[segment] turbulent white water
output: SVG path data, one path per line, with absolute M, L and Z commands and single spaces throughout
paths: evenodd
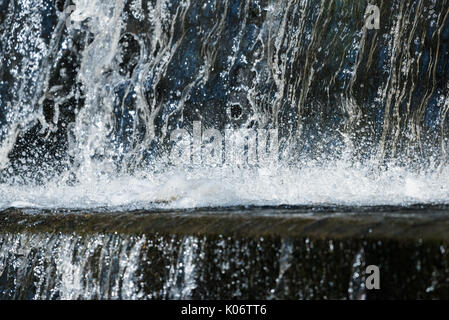
M 274 169 L 203 168 L 179 171 L 174 171 L 157 174 L 143 172 L 130 176 L 98 179 L 69 186 L 51 182 L 44 186 L 0 185 L 0 209 L 11 207 L 28 208 L 62 208 L 85 209 L 96 208 L 130 210 L 134 209 L 214 207 L 220 206 L 257 205 L 349 205 L 354 206 L 365 205 L 407 205 L 421 203 L 449 203 L 449 171 L 445 169 L 439 172 L 421 173 L 411 172 L 403 168 L 393 168 L 383 171 L 372 171 L 365 168 L 346 166 L 344 162 L 326 166 L 318 166 L 295 169 L 278 168 Z

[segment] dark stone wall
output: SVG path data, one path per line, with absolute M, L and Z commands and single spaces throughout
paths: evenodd
M 447 277 L 449 270 L 448 241 L 449 221 L 443 214 L 417 217 L 381 217 L 373 215 L 335 217 L 325 216 L 305 217 L 300 214 L 287 216 L 243 216 L 216 212 L 199 214 L 149 213 L 105 214 L 61 213 L 37 214 L 6 211 L 0 217 L 0 297 L 4 299 L 222 299 L 447 299 L 449 295 Z M 380 267 L 380 290 L 365 289 L 366 268 L 369 264 Z

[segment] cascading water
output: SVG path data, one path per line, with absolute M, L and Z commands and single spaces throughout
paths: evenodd
M 448 198 L 446 150 L 447 129 L 446 116 L 449 106 L 448 45 L 449 20 L 447 1 L 394 2 L 392 6 L 380 3 L 381 29 L 369 29 L 364 26 L 367 3 L 347 1 L 224 1 L 202 3 L 187 1 L 116 1 L 34 2 L 24 1 L 2 1 L 1 161 L 2 177 L 0 206 L 85 207 L 135 205 L 152 207 L 154 203 L 169 203 L 176 207 L 223 206 L 235 204 L 304 204 L 315 203 L 380 204 L 420 202 L 446 202 Z M 271 164 L 248 165 L 248 147 L 220 146 L 218 166 L 206 163 L 209 140 L 206 131 L 209 127 L 224 134 L 226 129 L 277 130 L 280 156 L 276 168 Z M 202 140 L 192 146 L 190 166 L 170 162 L 171 133 L 180 128 Z M 243 152 L 241 160 L 229 156 Z M 240 134 L 249 145 L 250 138 Z
M 449 205 L 448 163 L 447 154 L 449 95 L 449 0 L 406 1 L 294 0 L 226 0 L 208 1 L 178 0 L 0 0 L 0 208 L 106 211 L 173 210 L 204 207 L 269 206 L 372 206 Z M 20 276 L 19 287 L 34 282 L 34 289 L 2 286 L 1 297 L 54 298 L 173 298 L 208 297 L 196 283 L 203 271 L 199 266 L 206 239 L 185 236 L 172 250 L 174 254 L 159 289 L 140 288 L 139 270 L 132 268 L 144 258 L 140 247 L 155 239 L 117 237 L 106 235 L 78 239 L 76 235 L 1 233 L 0 284 Z M 275 245 L 282 253 L 272 283 L 264 289 L 264 297 L 311 297 L 320 292 L 312 284 L 292 294 L 285 276 L 291 270 L 293 246 L 285 239 Z M 366 10 L 369 4 L 379 7 L 379 29 L 366 27 Z M 364 297 L 363 292 L 352 279 L 349 298 Z M 76 241 L 82 243 L 82 258 L 76 258 Z M 361 248 L 357 248 L 347 264 L 355 263 Z M 114 271 L 103 267 L 112 262 Z

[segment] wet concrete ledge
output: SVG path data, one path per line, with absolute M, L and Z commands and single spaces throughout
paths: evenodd
M 449 241 L 449 211 L 439 209 L 422 214 L 394 213 L 383 213 L 366 211 L 360 214 L 340 212 L 326 213 L 295 213 L 295 209 L 270 211 L 265 208 L 253 208 L 247 211 L 229 210 L 215 210 L 201 209 L 197 211 L 157 211 L 149 212 L 145 211 L 123 212 L 69 212 L 55 210 L 47 211 L 8 209 L 0 213 L 0 230 L 4 232 L 22 232 L 93 233 L 148 234 L 207 235 L 215 235 L 257 237 L 265 236 L 286 237 L 306 237 L 320 239 L 376 239 Z
M 237 299 L 449 299 L 449 219 L 446 208 L 419 213 L 411 212 L 370 212 L 366 209 L 363 213 L 334 212 L 307 214 L 305 210 L 274 210 L 253 208 L 249 210 L 200 210 L 177 212 L 131 212 L 101 213 L 19 210 L 11 209 L 0 212 L 0 299 Z M 379 265 L 381 276 L 381 290 L 367 290 L 365 286 L 367 265 Z

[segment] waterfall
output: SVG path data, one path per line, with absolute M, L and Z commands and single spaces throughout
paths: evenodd
M 154 299 L 345 299 L 388 298 L 399 299 L 436 298 L 446 296 L 447 276 L 449 265 L 446 235 L 435 237 L 438 223 L 430 223 L 430 230 L 422 232 L 424 239 L 419 241 L 407 235 L 403 220 L 390 220 L 377 236 L 345 238 L 345 232 L 360 234 L 360 226 L 346 229 L 347 221 L 340 225 L 329 224 L 328 239 L 318 239 L 312 235 L 276 235 L 277 226 L 263 236 L 251 236 L 251 230 L 232 233 L 214 234 L 214 230 L 202 235 L 194 235 L 191 219 L 177 220 L 183 230 L 192 234 L 160 233 L 132 234 L 114 231 L 120 225 L 103 219 L 102 232 L 92 232 L 88 229 L 97 227 L 78 220 L 80 226 L 73 228 L 74 218 L 57 219 L 42 228 L 42 216 L 23 216 L 18 212 L 1 215 L 0 252 L 0 299 L 120 299 L 131 300 Z M 366 289 L 366 266 L 381 263 L 381 293 Z M 422 216 L 409 230 L 413 235 L 423 224 Z M 67 221 L 74 232 L 53 232 L 53 226 L 62 231 Z M 156 218 L 156 228 L 163 226 L 171 218 Z M 122 226 L 135 218 L 129 215 L 122 218 Z M 256 223 L 264 225 L 261 219 L 252 217 Z M 145 223 L 133 220 L 130 225 Z M 278 224 L 280 220 L 271 220 L 270 224 Z M 223 224 L 230 229 L 230 222 Z M 332 235 L 333 228 L 339 232 Z M 167 227 L 174 228 L 170 222 Z M 19 223 L 11 224 L 16 219 Z
M 225 239 L 211 239 L 191 237 L 143 237 L 110 235 L 89 236 L 18 233 L 20 234 L 3 234 L 0 239 L 0 299 L 124 299 L 128 300 L 145 299 L 234 298 L 241 298 L 249 296 L 260 299 L 295 298 L 307 299 L 320 297 L 326 289 L 316 287 L 317 282 L 323 284 L 325 279 L 339 283 L 351 268 L 351 264 L 339 266 L 344 270 L 343 275 L 323 265 L 315 265 L 312 275 L 306 277 L 301 275 L 309 271 L 298 259 L 289 258 L 295 265 L 286 266 L 282 254 L 285 244 L 279 245 L 277 241 L 268 244 L 281 250 L 280 260 L 268 265 L 272 248 L 264 243 L 264 239 L 236 241 Z M 353 296 L 352 291 L 365 284 L 356 285 L 352 281 L 343 281 L 342 285 L 350 292 L 347 296 L 340 288 L 327 288 L 329 294 L 335 298 L 344 299 L 361 298 Z M 295 251 L 305 261 L 309 260 L 317 262 L 321 254 L 314 250 L 303 252 L 298 242 L 295 246 L 289 245 L 290 255 Z M 265 269 L 258 268 L 257 261 L 251 262 L 252 257 L 265 264 Z M 217 273 L 212 270 L 211 261 L 219 263 Z M 355 253 L 346 247 L 344 255 L 350 256 Z M 225 282 L 227 286 L 220 288 L 216 285 L 220 282 Z M 197 253 L 198 245 L 202 246 L 202 254 Z M 279 271 L 278 279 L 270 276 Z M 322 244 L 318 243 L 319 249 L 324 248 Z M 286 282 L 280 288 L 280 281 Z M 338 251 L 333 258 L 338 259 Z M 258 253 L 253 257 L 255 248 Z M 360 259 L 359 253 L 355 259 Z M 359 276 L 356 272 L 354 278 Z M 322 276 L 321 282 L 317 281 Z
M 48 206 L 46 193 L 34 187 L 34 197 L 24 197 L 19 188 L 42 185 L 69 199 L 64 205 L 53 199 L 53 205 L 69 207 L 71 189 L 84 206 L 104 206 L 105 201 L 86 198 L 102 198 L 110 183 L 117 185 L 122 179 L 139 186 L 150 180 L 161 188 L 170 188 L 169 195 L 155 195 L 155 190 L 144 193 L 150 203 L 165 203 L 183 199 L 184 185 L 205 184 L 212 200 L 201 204 L 264 203 L 279 204 L 313 202 L 341 202 L 340 194 L 348 194 L 359 178 L 373 186 L 384 180 L 392 180 L 380 202 L 388 203 L 399 197 L 402 202 L 447 201 L 447 187 L 442 177 L 448 169 L 446 158 L 447 134 L 446 115 L 449 107 L 448 36 L 449 28 L 448 1 L 395 1 L 390 5 L 381 0 L 371 3 L 379 8 L 379 29 L 366 27 L 367 1 L 325 0 L 321 1 L 223 0 L 204 3 L 184 0 L 58 1 L 3 0 L 1 6 L 0 138 L 0 193 L 5 207 L 16 205 Z M 332 184 L 336 192 L 320 198 L 314 193 L 305 197 L 303 190 L 285 198 L 271 191 L 288 182 L 293 173 L 296 181 L 308 180 L 313 185 Z M 247 185 L 256 180 L 267 188 L 253 193 L 234 195 L 240 184 Z M 437 194 L 417 199 L 430 185 L 437 186 Z M 378 191 L 370 187 L 360 201 L 366 204 Z M 271 159 L 268 163 L 261 161 L 266 144 L 270 144 Z M 195 199 L 188 198 L 181 206 L 197 206 Z M 185 156 L 182 163 L 173 162 L 173 154 Z M 407 186 L 398 191 L 396 180 Z M 300 190 L 300 184 L 289 189 Z
M 286 208 L 309 208 L 312 213 L 323 207 L 345 213 L 350 208 L 445 206 L 449 204 L 448 122 L 449 100 L 449 0 L 212 0 L 0 0 L 0 221 L 12 210 L 29 210 L 48 219 L 47 213 L 110 214 L 144 212 L 163 214 L 202 212 L 200 208 L 232 210 L 259 208 L 282 211 Z M 371 248 L 384 243 L 308 237 L 264 236 L 232 237 L 213 234 L 169 232 L 163 234 L 142 232 L 90 232 L 14 229 L 0 231 L 0 299 L 90 299 L 301 298 L 325 297 L 358 299 L 370 296 L 364 286 L 363 267 L 374 258 Z M 424 284 L 430 295 L 438 291 L 444 271 L 428 268 L 433 280 Z M 397 251 L 383 249 L 387 258 Z M 334 267 L 340 263 L 344 271 L 338 273 Z M 410 261 L 422 264 L 421 255 Z M 441 244 L 443 258 L 446 244 Z

